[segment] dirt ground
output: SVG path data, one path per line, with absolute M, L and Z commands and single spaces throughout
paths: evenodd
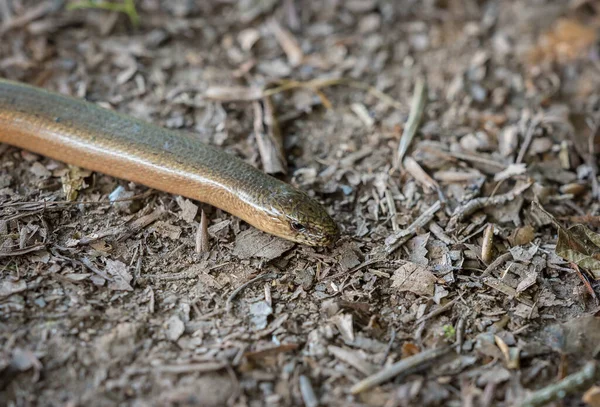
M 264 169 L 256 139 L 256 116 L 269 94 L 284 142 L 287 175 L 278 175 L 321 201 L 339 224 L 343 236 L 332 248 L 312 248 L 271 237 L 214 208 L 0 144 L 0 404 L 11 406 L 147 405 L 248 406 L 490 406 L 545 405 L 562 396 L 556 405 L 600 405 L 596 356 L 600 333 L 594 277 L 600 277 L 600 217 L 598 163 L 600 113 L 600 5 L 593 1 L 276 0 L 136 1 L 137 15 L 95 8 L 69 9 L 76 2 L 0 0 L 0 76 L 83 98 L 168 128 L 184 129 Z M 201 209 L 208 217 L 209 251 L 196 250 Z M 408 138 L 411 120 L 419 126 L 411 142 Z

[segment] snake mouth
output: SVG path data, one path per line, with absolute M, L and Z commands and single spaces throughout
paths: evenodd
M 332 223 L 332 227 L 327 230 L 322 230 L 317 232 L 306 234 L 299 236 L 302 243 L 315 247 L 331 247 L 339 238 L 340 234 L 337 225 L 333 224 Z

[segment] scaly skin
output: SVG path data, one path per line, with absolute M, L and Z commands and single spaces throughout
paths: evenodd
M 211 146 L 199 142 L 192 134 L 168 130 L 100 107 L 85 101 L 61 95 L 30 86 L 0 79 L 0 142 L 12 145 L 71 164 L 207 203 L 224 210 L 262 230 L 289 240 L 313 246 L 327 246 L 338 238 L 338 227 L 321 205 L 301 191 L 262 172 L 241 160 Z

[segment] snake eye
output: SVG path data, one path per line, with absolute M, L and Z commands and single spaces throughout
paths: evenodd
M 301 224 L 296 222 L 292 222 L 291 224 L 291 228 L 296 231 L 300 232 L 305 230 L 306 228 Z

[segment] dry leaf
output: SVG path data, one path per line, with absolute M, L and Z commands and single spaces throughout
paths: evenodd
M 82 169 L 78 167 L 74 166 L 69 166 L 69 170 L 61 178 L 63 192 L 67 201 L 74 201 L 77 197 L 79 191 L 87 187 L 87 184 L 85 184 L 85 179 L 91 175 L 91 171 Z
M 579 224 L 573 226 L 567 230 L 563 228 L 559 228 L 559 237 L 556 248 L 556 253 L 563 258 L 576 264 L 590 273 L 596 280 L 600 279 L 600 235 L 593 232 L 584 225 Z
M 543 209 L 539 203 L 533 202 L 532 207 L 548 217 L 558 230 L 558 241 L 555 250 L 557 255 L 568 261 L 572 262 L 588 272 L 596 280 L 600 279 L 600 235 L 592 231 L 582 224 L 575 225 L 566 230 L 552 215 Z
M 394 272 L 394 274 L 391 278 L 393 282 L 391 287 L 399 290 L 397 291 L 409 291 L 419 295 L 427 295 L 432 296 L 434 293 L 434 284 L 437 280 L 434 274 L 425 267 L 412 263 L 406 263 Z
M 271 260 L 280 256 L 294 246 L 293 242 L 271 236 L 255 229 L 249 229 L 240 233 L 236 237 L 235 246 L 233 251 L 233 255 L 240 259 L 247 259 L 254 257 Z
M 133 289 L 130 284 L 132 280 L 132 275 L 128 271 L 128 267 L 123 263 L 119 261 L 107 260 L 106 263 L 106 268 L 105 270 L 107 274 L 113 277 L 113 281 L 109 283 L 109 288 L 113 290 L 132 291 Z

